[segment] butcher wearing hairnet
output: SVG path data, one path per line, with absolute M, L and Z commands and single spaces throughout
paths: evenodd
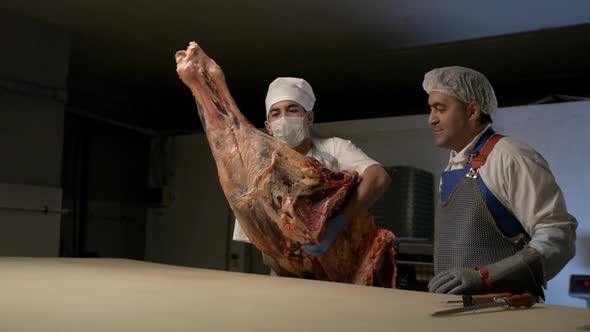
M 530 146 L 513 138 L 498 134 L 492 129 L 492 120 L 498 106 L 493 87 L 483 74 L 465 67 L 452 66 L 434 69 L 424 75 L 423 88 L 428 94 L 430 113 L 428 121 L 433 130 L 435 145 L 450 150 L 449 161 L 442 175 L 435 221 L 434 255 L 435 275 L 429 284 L 429 290 L 438 293 L 461 294 L 478 294 L 508 292 L 517 294 L 527 292 L 542 298 L 547 281 L 554 277 L 575 254 L 576 219 L 568 213 L 564 197 L 545 159 Z

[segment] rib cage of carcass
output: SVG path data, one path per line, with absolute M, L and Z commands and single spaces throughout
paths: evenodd
M 328 218 L 344 204 L 350 192 L 354 190 L 358 177 L 357 173 L 332 171 L 324 167 L 315 159 L 306 157 L 255 128 L 240 112 L 229 92 L 222 70 L 196 43 L 191 42 L 187 49 L 176 53 L 177 73 L 195 97 L 200 118 L 216 163 L 220 182 L 227 200 L 245 233 L 254 245 L 266 255 L 271 268 L 281 275 L 374 286 L 395 287 L 395 267 L 393 243 L 394 236 L 390 231 L 377 228 L 368 210 L 363 216 L 349 221 L 347 228 L 340 233 L 327 253 L 318 257 L 309 255 L 301 249 L 301 244 L 320 243 L 324 237 Z

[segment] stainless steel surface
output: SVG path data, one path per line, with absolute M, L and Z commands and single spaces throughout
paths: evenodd
M 398 253 L 402 254 L 411 255 L 416 255 L 433 256 L 433 243 L 420 243 L 404 242 L 400 242 L 398 246 Z
M 425 262 L 409 261 L 397 260 L 396 263 L 398 265 L 404 265 L 417 266 L 421 266 L 432 267 L 435 265 L 431 262 Z

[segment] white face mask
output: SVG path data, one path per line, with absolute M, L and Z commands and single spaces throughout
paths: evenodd
M 286 144 L 292 148 L 299 146 L 304 139 L 309 136 L 309 132 L 305 126 L 306 117 L 286 116 L 287 117 L 282 117 L 270 123 L 270 127 L 274 137 L 280 141 Z

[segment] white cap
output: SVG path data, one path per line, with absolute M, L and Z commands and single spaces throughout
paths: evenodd
M 307 111 L 312 111 L 316 99 L 311 86 L 308 82 L 301 78 L 285 77 L 279 77 L 272 82 L 269 86 L 265 101 L 267 117 L 271 108 L 275 103 L 287 100 L 293 101 L 299 104 Z
M 497 101 L 495 93 L 491 84 L 487 78 L 482 74 L 474 70 L 464 67 L 454 66 L 433 69 L 424 75 L 423 88 L 429 94 L 434 91 L 437 91 L 456 98 L 466 103 L 469 103 L 474 101 L 478 103 L 482 112 L 491 116 L 497 109 Z

